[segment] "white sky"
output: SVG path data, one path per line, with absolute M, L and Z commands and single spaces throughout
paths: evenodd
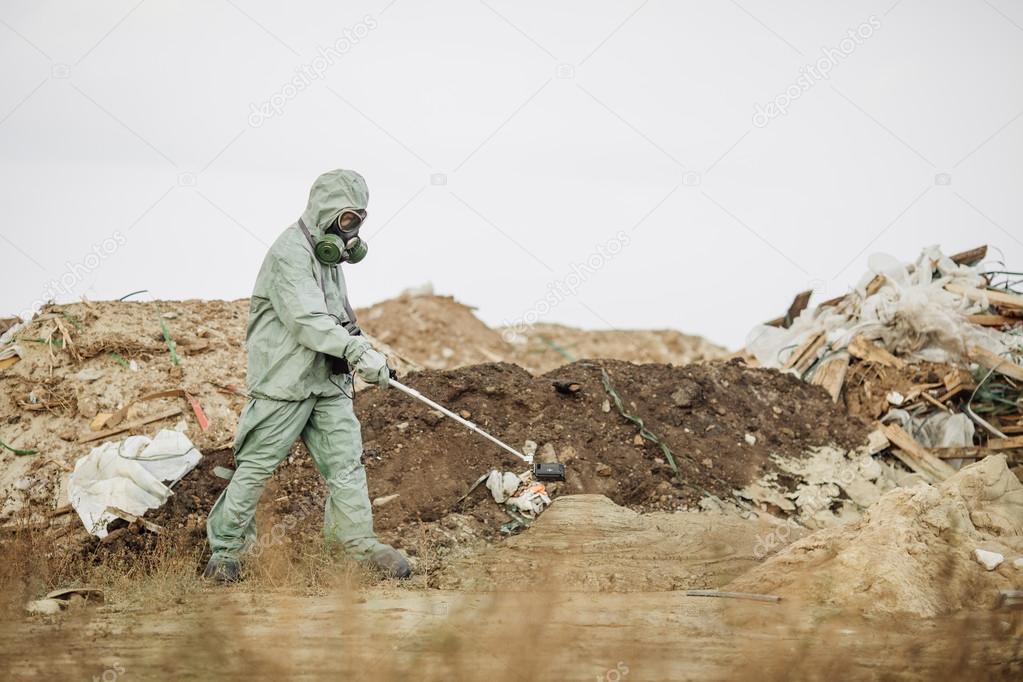
M 131 0 L 82 3 L 0 0 L 0 235 L 0 311 L 16 313 L 52 294 L 54 281 L 65 280 L 56 300 L 115 298 L 141 288 L 157 299 L 247 297 L 267 244 L 302 212 L 310 182 L 323 170 L 342 166 L 362 171 L 370 184 L 369 258 L 346 272 L 355 305 L 369 304 L 426 282 L 474 306 L 488 323 L 512 322 L 536 307 L 554 282 L 578 284 L 540 319 L 593 328 L 672 327 L 738 348 L 752 324 L 782 314 L 795 292 L 813 285 L 826 298 L 843 292 L 862 275 L 870 252 L 885 251 L 911 261 L 926 244 L 939 243 L 949 252 L 987 243 L 1000 248 L 1009 265 L 1023 270 L 1023 5 L 1009 0 L 723 1 L 719 2 L 476 0 L 277 3 L 266 0 Z M 827 80 L 812 80 L 783 114 L 754 126 L 754 111 L 796 83 L 801 71 L 863 24 L 869 36 L 838 56 Z M 274 114 L 253 127 L 252 106 L 271 99 L 302 67 L 316 68 L 317 48 L 334 44 L 347 30 L 362 37 Z M 629 244 L 580 282 L 569 273 L 623 230 Z

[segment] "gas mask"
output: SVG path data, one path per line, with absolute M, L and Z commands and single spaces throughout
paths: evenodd
M 357 263 L 364 259 L 368 251 L 367 243 L 359 237 L 359 230 L 367 215 L 367 211 L 360 209 L 343 210 L 326 230 L 324 236 L 315 244 L 315 253 L 318 260 L 322 263 L 328 265 L 336 265 L 342 262 Z

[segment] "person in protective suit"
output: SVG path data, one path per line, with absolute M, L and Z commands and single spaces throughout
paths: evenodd
M 376 540 L 363 463 L 360 425 L 353 411 L 353 371 L 371 384 L 386 388 L 390 377 L 385 357 L 372 348 L 355 324 L 355 316 L 348 299 L 340 262 L 357 262 L 365 256 L 366 244 L 357 234 L 365 217 L 369 191 L 362 176 L 351 170 L 333 170 L 318 177 L 310 191 L 307 207 L 298 222 L 286 229 L 270 247 L 258 275 L 251 298 L 247 335 L 249 400 L 241 414 L 234 444 L 236 470 L 208 516 L 207 532 L 212 554 L 203 576 L 226 583 L 240 578 L 240 556 L 256 542 L 255 511 L 266 482 L 301 436 L 330 490 L 325 506 L 324 535 L 354 557 L 393 577 L 406 578 L 410 573 L 409 563 L 397 550 Z

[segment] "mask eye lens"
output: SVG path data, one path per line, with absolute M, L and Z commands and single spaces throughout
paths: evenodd
M 355 213 L 345 212 L 338 217 L 338 224 L 341 229 L 350 229 L 360 224 L 362 220 L 361 216 Z

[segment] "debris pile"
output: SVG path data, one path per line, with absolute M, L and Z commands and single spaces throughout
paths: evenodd
M 964 463 L 981 459 L 989 454 L 1023 449 L 1023 296 L 1012 291 L 1012 273 L 979 267 L 988 252 L 986 246 L 948 257 L 936 247 L 926 248 L 915 263 L 905 264 L 881 253 L 871 257 L 869 271 L 851 293 L 807 309 L 811 291 L 799 294 L 784 317 L 752 329 L 746 347 L 752 363 L 785 371 L 826 389 L 835 401 L 843 402 L 851 414 L 878 421 L 881 434 L 894 446 L 892 452 L 908 467 L 932 484 L 946 479 Z
M 995 455 L 965 467 L 938 486 L 922 485 L 895 490 L 886 494 L 856 522 L 814 532 L 790 545 L 731 583 L 728 589 L 780 595 L 794 601 L 854 609 L 866 615 L 906 613 L 928 618 L 965 608 L 992 609 L 999 591 L 1018 587 L 1023 579 L 1023 516 L 1023 485 L 1008 469 L 1003 455 Z M 997 561 L 996 557 L 1010 557 L 1017 561 Z

